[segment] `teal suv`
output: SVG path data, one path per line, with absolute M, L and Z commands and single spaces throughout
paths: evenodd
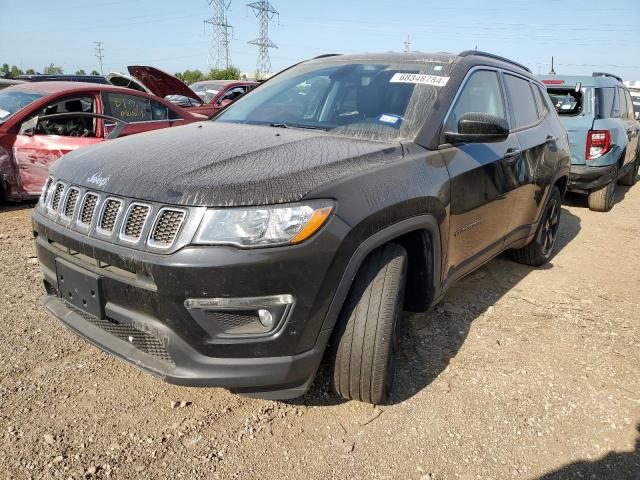
M 538 79 L 547 86 L 547 91 L 569 135 L 571 154 L 571 171 L 568 190 L 588 194 L 588 205 L 591 210 L 606 212 L 613 207 L 616 183 L 629 186 L 635 184 L 640 162 L 638 151 L 638 140 L 640 132 L 640 123 L 635 119 L 632 98 L 628 89 L 619 77 L 605 73 L 596 72 L 589 76 L 567 76 L 557 75 L 539 76 Z

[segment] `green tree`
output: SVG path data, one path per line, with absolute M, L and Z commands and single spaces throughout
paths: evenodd
M 100 73 L 96 70 L 95 69 L 91 71 L 91 75 L 100 75 Z
M 26 70 L 25 74 L 28 75 L 35 75 L 36 73 L 34 69 L 30 68 Z
M 77 69 L 79 70 L 76 70 L 75 74 L 78 75 L 86 75 L 86 74 L 85 70 L 81 69 Z
M 25 73 L 20 69 L 16 66 L 14 64 L 11 68 L 10 73 L 11 76 L 15 78 L 16 77 Z
M 63 73 L 63 68 L 58 66 L 55 66 L 54 63 L 50 63 L 49 65 L 44 68 L 43 73 L 46 74 L 52 75 L 61 74 Z
M 229 68 L 217 70 L 211 70 L 207 75 L 205 79 L 210 80 L 239 80 L 241 72 L 238 68 L 234 67 L 229 67 Z
M 6 74 L 8 74 L 10 73 L 10 69 L 9 65 L 5 63 L 5 65 L 4 63 L 0 69 L 0 72 L 2 72 Z
M 176 78 L 180 79 L 182 81 L 187 84 L 190 84 L 195 82 L 200 81 L 205 79 L 205 75 L 200 70 L 196 69 L 197 70 L 186 70 L 183 72 L 179 72 L 175 74 Z

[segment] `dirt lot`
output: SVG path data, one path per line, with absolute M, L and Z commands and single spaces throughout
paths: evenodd
M 339 401 L 329 393 L 327 374 L 323 371 L 310 393 L 302 399 L 286 403 L 246 399 L 219 389 L 190 389 L 166 385 L 110 357 L 77 338 L 40 308 L 41 283 L 30 235 L 30 208 L 2 208 L 0 219 L 0 478 L 173 478 L 434 479 L 640 479 L 640 187 L 618 191 L 619 202 L 609 214 L 591 213 L 573 197 L 563 211 L 559 251 L 548 268 L 530 269 L 500 257 L 459 283 L 432 313 L 404 316 L 396 389 L 391 404 L 380 407 Z

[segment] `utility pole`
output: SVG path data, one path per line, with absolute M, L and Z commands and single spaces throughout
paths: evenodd
M 211 41 L 209 53 L 209 68 L 213 70 L 228 69 L 231 65 L 229 46 L 230 46 L 230 37 L 229 32 L 233 27 L 227 22 L 227 12 L 232 0 L 208 0 L 209 5 L 213 7 L 213 16 L 203 21 L 211 26 Z
M 551 60 L 551 69 L 549 73 L 551 75 L 555 75 L 556 73 L 554 69 L 554 58 L 552 55 Z
M 101 41 L 96 41 L 98 42 L 93 42 L 94 44 L 95 57 L 98 58 L 100 66 L 100 71 L 102 75 L 104 75 L 103 68 L 103 56 L 104 58 L 103 42 Z
M 411 44 L 410 37 L 408 34 L 407 39 L 404 43 L 404 52 L 406 53 L 411 52 Z
M 260 0 L 246 5 L 252 9 L 259 20 L 259 37 L 247 43 L 260 47 L 259 50 L 257 65 L 257 70 L 258 74 L 266 74 L 271 73 L 271 64 L 269 56 L 269 48 L 278 48 L 276 44 L 269 39 L 269 34 L 268 30 L 270 21 L 275 17 L 279 15 L 278 11 L 270 4 L 268 0 Z

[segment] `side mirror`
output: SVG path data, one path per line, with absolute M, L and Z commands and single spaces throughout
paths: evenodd
M 27 121 L 22 123 L 19 132 L 20 135 L 32 136 L 34 135 L 40 118 L 36 116 Z
M 506 119 L 497 116 L 476 112 L 468 112 L 461 116 L 458 122 L 458 132 L 445 132 L 445 140 L 449 143 L 489 143 L 498 142 L 506 140 L 509 134 L 509 127 Z

